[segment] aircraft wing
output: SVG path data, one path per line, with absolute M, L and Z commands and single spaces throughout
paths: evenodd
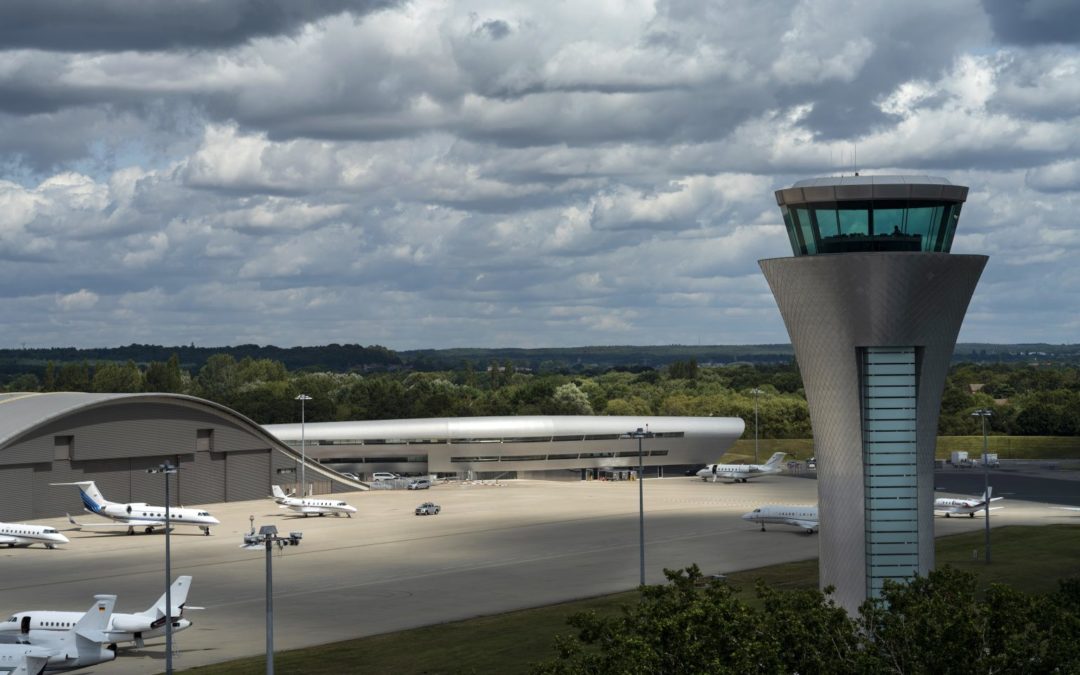
M 77 521 L 69 514 L 67 514 L 68 521 L 73 525 L 80 528 L 97 527 L 110 527 L 115 528 L 119 526 L 144 527 L 152 526 L 155 527 L 161 527 L 165 524 L 162 521 L 134 519 L 115 519 L 108 522 L 96 523 L 82 523 Z M 172 524 L 176 524 L 174 520 Z
M 20 542 L 18 538 L 6 535 L 0 535 L 0 544 L 16 544 Z
M 819 523 L 815 521 L 801 520 L 793 520 L 792 523 L 801 528 L 809 530 L 818 530 Z
M 298 513 L 311 514 L 317 514 L 326 512 L 326 509 L 323 507 L 311 506 L 297 505 L 289 507 L 293 510 Z

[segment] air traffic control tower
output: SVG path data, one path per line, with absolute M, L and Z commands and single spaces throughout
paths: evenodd
M 820 586 L 834 585 L 836 601 L 853 613 L 865 598 L 878 595 L 885 579 L 904 580 L 934 569 L 933 477 L 937 427 L 944 380 L 967 307 L 988 257 L 949 254 L 960 212 L 969 190 L 941 178 L 921 176 L 856 176 L 809 179 L 775 192 L 795 257 L 758 261 L 780 308 L 801 370 L 814 434 L 814 447 L 818 465 Z

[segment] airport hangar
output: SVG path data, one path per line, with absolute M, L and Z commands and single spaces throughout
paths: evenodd
M 641 448 L 643 465 L 662 474 L 663 467 L 699 466 L 717 461 L 744 432 L 744 421 L 739 418 L 646 416 L 505 416 L 495 417 L 439 418 L 267 425 L 262 428 L 294 449 L 336 470 L 355 473 L 363 480 L 376 472 L 453 475 L 477 478 L 513 478 L 551 480 L 579 480 L 612 472 L 624 474 L 638 466 L 638 441 L 629 434 L 640 428 L 648 431 Z
M 80 512 L 83 507 L 77 489 L 49 485 L 53 483 L 94 480 L 109 501 L 164 504 L 165 485 L 161 475 L 148 475 L 145 471 L 170 460 L 180 468 L 170 484 L 172 504 L 198 504 L 266 498 L 272 484 L 294 484 L 299 455 L 243 415 L 210 401 L 183 395 L 160 393 L 135 394 L 53 393 L 0 393 L 0 522 L 52 517 Z M 342 479 L 335 473 L 309 462 L 310 477 L 320 481 L 323 492 L 363 489 L 364 485 Z
M 637 465 L 637 443 L 625 434 L 647 424 L 651 437 L 642 440 L 645 466 L 700 465 L 717 460 L 745 430 L 740 418 L 552 416 L 417 419 L 260 426 L 238 412 L 205 399 L 169 393 L 122 394 L 56 393 L 0 393 L 0 522 L 53 517 L 82 510 L 78 491 L 49 484 L 93 479 L 108 499 L 119 502 L 165 503 L 163 478 L 146 472 L 169 460 L 180 467 L 170 486 L 172 504 L 203 504 L 266 498 L 272 484 L 295 486 L 300 459 L 301 434 L 306 431 L 307 479 L 316 494 L 366 489 L 367 485 L 342 477 L 339 472 L 352 470 L 365 477 L 378 470 L 402 473 L 451 473 L 524 478 L 584 478 L 587 471 L 629 469 Z

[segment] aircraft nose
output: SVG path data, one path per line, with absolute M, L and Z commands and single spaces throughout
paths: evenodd
M 210 516 L 209 519 L 212 523 L 213 524 L 218 525 L 216 524 L 220 524 L 220 522 L 216 517 Z
M 59 534 L 56 535 L 57 539 L 57 543 L 60 543 L 65 544 L 70 543 L 70 541 L 65 535 L 57 533 Z
M 749 512 L 742 515 L 741 518 L 745 520 L 752 520 L 754 514 L 753 512 Z

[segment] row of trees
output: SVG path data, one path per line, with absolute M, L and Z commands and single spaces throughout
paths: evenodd
M 749 674 L 754 673 L 839 673 L 846 674 L 913 673 L 961 674 L 978 673 L 1080 673 L 1080 578 L 1063 581 L 1055 594 L 1029 595 L 995 583 L 981 596 L 974 575 L 947 567 L 906 584 L 888 582 L 881 598 L 866 601 L 854 618 L 818 590 L 775 590 L 759 582 L 756 592 L 761 608 L 743 602 L 736 590 L 715 580 L 700 588 L 704 580 L 695 565 L 685 571 L 667 572 L 668 585 L 643 587 L 640 604 L 624 608 L 622 615 L 607 618 L 586 612 L 569 619 L 578 635 L 557 639 L 557 658 L 534 668 L 538 675 L 567 675 L 613 673 Z
M 261 423 L 291 422 L 299 416 L 294 398 L 301 391 L 315 398 L 307 408 L 311 421 L 538 414 L 732 416 L 745 419 L 751 435 L 755 406 L 762 438 L 809 438 L 812 432 L 800 375 L 796 364 L 705 367 L 693 360 L 677 361 L 661 371 L 650 368 L 614 369 L 597 375 L 545 374 L 517 371 L 511 361 L 494 362 L 482 368 L 466 361 L 454 370 L 435 372 L 402 371 L 367 374 L 289 371 L 280 360 L 212 354 L 194 374 L 184 369 L 176 353 L 166 361 L 152 361 L 142 368 L 135 363 L 48 363 L 41 376 L 22 374 L 8 383 L 7 391 L 173 392 L 199 396 L 230 406 Z M 944 435 L 972 435 L 980 429 L 970 413 L 978 407 L 992 407 L 991 432 L 1015 435 L 1080 436 L 1080 372 L 1074 367 L 1039 368 L 1001 365 L 957 365 L 949 375 L 943 396 L 939 432 Z

